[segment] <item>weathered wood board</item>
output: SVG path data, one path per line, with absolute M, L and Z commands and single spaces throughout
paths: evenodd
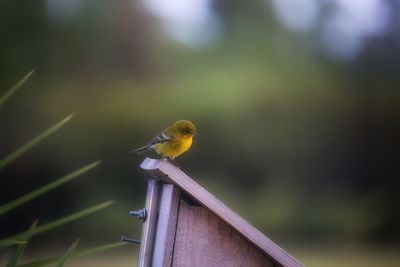
M 138 267 L 225 267 L 304 267 L 301 263 L 267 237 L 261 232 L 232 210 L 178 168 L 166 160 L 156 160 L 148 158 L 142 162 L 141 167 L 146 172 L 149 182 L 146 206 L 148 210 L 148 217 L 143 226 L 142 239 L 138 263 Z
M 176 231 L 175 246 L 173 253 L 173 266 L 266 266 L 274 266 L 272 262 L 277 266 L 292 267 L 304 267 L 301 263 L 267 237 L 261 232 L 232 210 L 178 168 L 166 160 L 156 160 L 148 158 L 142 162 L 141 166 L 152 179 L 156 179 L 162 183 L 171 183 L 178 187 L 182 192 L 182 196 L 186 195 L 198 202 L 201 207 L 180 205 L 178 218 L 178 226 Z M 210 239 L 198 239 L 203 243 L 197 244 L 195 240 L 205 235 L 211 238 L 213 235 L 211 229 L 217 230 L 217 237 L 224 231 L 228 232 L 232 237 L 236 235 L 243 247 L 233 251 L 246 251 L 245 247 L 248 246 L 270 259 L 269 265 L 256 265 L 260 262 L 256 259 L 253 265 L 249 265 L 249 262 L 236 264 L 219 265 L 219 264 L 213 265 L 218 257 L 214 255 L 204 259 L 203 264 L 195 265 L 185 263 L 181 265 L 180 261 L 174 261 L 183 259 L 179 255 L 185 255 L 190 259 L 196 258 L 196 262 L 201 262 L 198 255 L 209 255 L 203 251 L 205 242 L 207 251 L 217 251 L 220 246 L 223 248 L 229 246 L 225 244 L 225 237 L 214 241 L 218 243 L 218 246 L 214 246 Z M 202 233 L 198 236 L 188 237 L 189 233 L 189 228 L 185 228 L 184 225 L 191 225 L 191 232 Z M 230 256 L 222 258 L 228 262 L 232 261 Z M 258 259 L 257 253 L 252 250 L 254 252 L 248 252 Z M 236 247 L 234 239 L 231 245 Z M 186 220 L 190 223 L 182 224 Z M 180 218 L 184 215 L 186 219 Z M 198 224 L 201 220 L 202 224 Z M 214 225 L 213 229 L 210 225 Z M 244 245 L 247 241 L 248 245 Z
M 148 179 L 148 185 L 146 199 L 146 203 L 147 217 L 143 225 L 142 234 L 137 267 L 146 267 L 150 266 L 152 258 L 154 245 L 154 240 L 156 225 L 158 214 L 158 209 L 160 189 L 160 182 L 156 181 L 152 179 Z
M 180 191 L 175 185 L 171 184 L 162 184 L 161 196 L 159 206 L 159 212 L 157 226 L 157 230 L 154 245 L 154 251 L 152 263 L 152 266 L 166 267 L 170 267 L 172 261 L 174 244 L 175 238 L 179 204 L 180 198 Z
M 181 200 L 179 210 L 173 256 L 172 266 L 177 267 L 185 267 L 189 266 L 194 267 L 242 267 L 271 267 L 275 266 L 273 262 L 250 243 L 220 220 L 213 214 L 203 207 L 189 205 Z

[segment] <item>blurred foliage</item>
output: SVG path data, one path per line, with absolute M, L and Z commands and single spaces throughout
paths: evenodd
M 19 183 L 11 178 L 6 187 L 14 189 L 0 194 L 1 203 L 12 199 L 33 186 L 48 181 L 47 177 L 90 158 L 102 160 L 103 164 L 88 179 L 77 181 L 56 195 L 52 195 L 20 212 L 13 213 L 2 223 L 1 232 L 10 233 L 28 227 L 30 221 L 37 216 L 55 218 L 63 211 L 75 207 L 88 200 L 116 199 L 118 204 L 97 218 L 110 226 L 108 231 L 101 231 L 102 237 L 113 237 L 131 230 L 136 237 L 140 236 L 140 225 L 127 217 L 128 210 L 143 207 L 146 183 L 138 167 L 142 158 L 127 154 L 130 149 L 146 142 L 166 126 L 178 119 L 190 119 L 196 124 L 199 132 L 191 151 L 176 161 L 179 166 L 232 208 L 283 246 L 296 242 L 307 244 L 356 242 L 400 242 L 398 197 L 399 177 L 397 150 L 400 131 L 399 122 L 399 21 L 393 14 L 388 17 L 387 29 L 379 35 L 364 39 L 363 49 L 357 57 L 348 61 L 333 59 L 325 54 L 317 32 L 306 33 L 290 32 L 277 22 L 274 12 L 261 1 L 217 1 L 211 2 L 223 28 L 217 42 L 201 47 L 189 47 L 166 38 L 157 19 L 148 13 L 140 2 L 124 1 L 82 1 L 79 11 L 72 19 L 51 19 L 45 1 L 4 1 L 0 3 L 0 25 L 8 25 L 0 30 L 0 86 L 7 87 L 28 68 L 35 67 L 37 73 L 32 81 L 33 87 L 27 94 L 16 95 L 11 106 L 5 106 L 0 115 L 1 123 L 0 140 L 11 140 L 0 144 L 1 153 L 6 154 L 44 126 L 44 122 L 60 117 L 73 110 L 78 115 L 67 129 L 41 147 L 18 160 L 19 168 L 10 167 L 3 173 L 4 177 L 19 177 Z M 75 223 L 63 235 L 80 230 L 94 240 L 98 238 L 99 226 Z M 57 205 L 44 208 L 43 202 L 58 198 Z M 396 10 L 396 1 L 383 1 L 392 7 Z M 322 14 L 317 22 L 321 24 L 326 17 Z
M 34 221 L 28 230 L 0 239 L 0 244 L 1 254 L 5 253 L 3 249 L 12 246 L 16 246 L 13 254 L 7 263 L 7 267 L 12 267 L 17 266 L 18 261 L 22 256 L 31 238 L 32 237 L 46 232 L 54 228 L 59 227 L 76 220 L 89 215 L 97 211 L 105 208 L 113 204 L 112 200 L 107 202 L 101 203 L 86 209 L 51 222 L 37 226 L 38 220 Z M 21 206 L 30 202 L 36 198 L 64 184 L 90 170 L 97 166 L 100 162 L 94 162 L 71 173 L 59 179 L 45 185 L 10 202 L 0 205 L 0 217 L 6 214 Z M 64 119 L 30 140 L 26 143 L 4 158 L 0 160 L 0 172 L 11 163 L 28 151 L 28 150 L 48 137 L 59 129 L 70 120 L 72 116 L 70 115 Z M 90 254 L 111 248 L 118 247 L 114 244 L 110 244 L 88 249 L 75 253 L 79 240 L 76 240 L 63 255 L 54 259 L 35 262 L 31 266 L 43 266 L 50 262 L 57 261 L 55 266 L 62 267 L 68 259 L 73 256 Z M 15 85 L 5 92 L 0 99 L 0 107 L 22 86 L 32 73 L 32 71 Z M 2 190 L 6 189 L 6 185 Z M 120 247 L 122 244 L 118 244 Z

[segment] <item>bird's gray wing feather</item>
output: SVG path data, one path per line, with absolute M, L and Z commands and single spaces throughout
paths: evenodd
M 166 141 L 170 140 L 170 137 L 169 137 L 163 133 L 160 134 L 152 139 L 148 144 L 150 146 L 161 143 L 168 142 Z

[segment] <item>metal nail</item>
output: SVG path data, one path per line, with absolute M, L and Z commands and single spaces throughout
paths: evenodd
M 128 238 L 124 236 L 121 237 L 121 242 L 124 243 L 128 243 L 139 244 L 142 242 L 139 240 Z
M 130 216 L 134 216 L 139 217 L 137 218 L 143 221 L 143 222 L 145 221 L 147 216 L 147 212 L 145 208 L 135 211 L 131 211 L 129 212 Z

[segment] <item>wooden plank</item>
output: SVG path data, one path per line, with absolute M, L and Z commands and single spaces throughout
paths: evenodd
M 147 158 L 141 163 L 141 168 L 147 171 L 151 175 L 155 176 L 162 180 L 167 175 L 168 181 L 173 183 L 179 187 L 183 191 L 195 199 L 205 207 L 243 236 L 246 239 L 279 264 L 283 266 L 294 267 L 304 266 L 288 253 L 268 238 L 260 231 L 250 224 L 244 219 L 230 209 L 206 190 L 175 166 L 166 160 L 158 160 Z
M 148 184 L 146 200 L 146 205 L 145 207 L 147 211 L 147 217 L 143 225 L 142 230 L 141 242 L 137 267 L 150 267 L 152 258 L 154 244 L 155 228 L 156 227 L 158 210 L 160 189 L 160 182 L 153 179 L 149 179 Z
M 159 207 L 159 215 L 157 225 L 157 230 L 155 239 L 155 243 L 153 257 L 153 261 L 152 266 L 155 267 L 171 267 L 173 249 L 174 247 L 175 235 L 178 212 L 180 191 L 175 185 L 171 184 L 162 184 L 161 195 Z
M 179 209 L 178 221 L 174 251 L 173 263 L 172 267 L 185 267 L 187 266 L 196 267 L 275 267 L 274 262 L 267 256 L 242 237 L 205 208 L 198 206 L 191 206 L 182 202 Z

